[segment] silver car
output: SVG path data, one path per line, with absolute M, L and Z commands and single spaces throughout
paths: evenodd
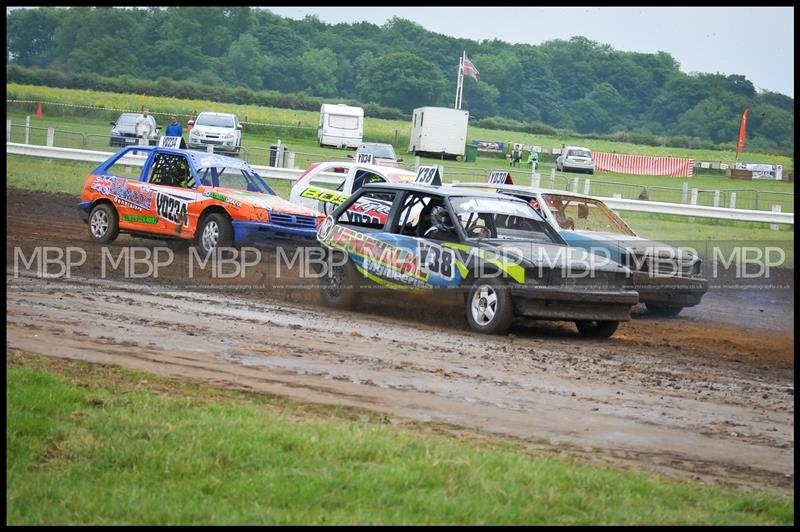
M 574 171 L 588 172 L 590 174 L 594 174 L 594 163 L 592 159 L 592 153 L 590 149 L 583 147 L 577 147 L 571 146 L 565 148 L 560 156 L 556 160 L 556 167 L 558 171 L 566 171 L 566 169 L 570 169 Z
M 381 166 L 398 167 L 398 163 L 404 160 L 396 156 L 393 146 L 391 144 L 377 143 L 361 143 L 358 147 L 354 155 L 348 155 L 348 157 L 353 158 L 355 162 L 359 162 L 358 154 L 364 153 L 373 155 L 373 164 Z

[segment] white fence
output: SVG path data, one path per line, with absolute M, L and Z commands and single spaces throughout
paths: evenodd
M 779 224 L 794 224 L 794 213 L 786 213 L 737 209 L 628 199 L 600 197 L 609 207 L 615 210 L 646 212 L 684 216 Z M 7 142 L 7 154 L 13 154 L 55 159 L 71 160 L 101 163 L 110 157 L 109 152 L 42 146 Z M 263 177 L 295 181 L 302 174 L 303 170 L 251 165 Z M 136 166 L 144 165 L 144 156 L 129 155 L 123 160 L 127 163 Z M 332 182 L 341 182 L 342 174 L 324 174 Z

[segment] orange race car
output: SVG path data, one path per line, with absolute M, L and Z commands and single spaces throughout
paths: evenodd
M 88 224 L 91 238 L 98 243 L 111 243 L 121 232 L 156 238 L 194 239 L 205 253 L 221 247 L 276 238 L 315 240 L 317 227 L 324 217 L 319 212 L 300 206 L 278 197 L 265 181 L 246 163 L 240 159 L 203 152 L 162 147 L 129 146 L 116 153 L 95 169 L 87 177 L 79 206 L 80 217 Z

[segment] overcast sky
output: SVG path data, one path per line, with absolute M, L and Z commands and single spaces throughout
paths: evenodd
M 394 16 L 412 20 L 431 31 L 451 36 L 479 40 L 496 38 L 511 43 L 526 43 L 536 45 L 551 39 L 566 39 L 579 35 L 610 46 L 617 50 L 644 52 L 667 51 L 681 64 L 681 71 L 745 75 L 758 89 L 774 91 L 794 97 L 794 7 L 497 7 L 493 8 L 453 7 L 363 7 L 268 7 L 277 15 L 299 19 L 308 14 L 316 14 L 325 23 L 366 21 L 380 25 Z

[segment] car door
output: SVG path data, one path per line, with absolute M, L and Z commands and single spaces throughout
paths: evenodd
M 155 219 L 153 226 L 153 232 L 166 235 L 184 238 L 191 238 L 196 228 L 197 214 L 191 206 L 198 201 L 197 186 L 198 182 L 185 155 L 172 153 L 155 152 L 149 166 L 144 169 L 146 181 L 142 183 L 142 188 L 148 190 L 152 195 L 151 217 Z
M 390 232 L 384 237 L 385 241 L 401 251 L 406 257 L 413 257 L 413 267 L 407 267 L 408 275 L 401 278 L 402 282 L 411 287 L 437 288 L 458 286 L 463 278 L 463 272 L 458 266 L 458 252 L 447 244 L 459 245 L 459 238 L 454 221 L 446 205 L 443 197 L 420 193 L 409 193 L 403 198 Z M 437 224 L 432 218 L 433 213 L 438 209 L 446 214 L 449 221 L 445 220 L 444 225 L 449 225 L 450 230 L 437 231 Z

